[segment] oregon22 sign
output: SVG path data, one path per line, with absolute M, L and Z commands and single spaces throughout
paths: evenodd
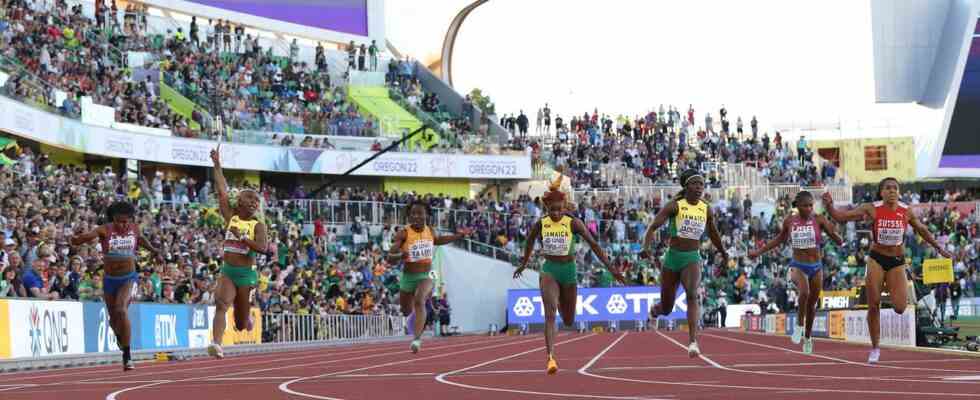
M 579 288 L 576 309 L 576 321 L 645 321 L 649 319 L 649 311 L 660 299 L 660 287 L 652 286 L 635 287 Z M 544 323 L 544 309 L 539 289 L 508 290 L 508 323 Z M 678 286 L 674 307 L 668 318 L 686 318 L 687 304 L 684 289 Z

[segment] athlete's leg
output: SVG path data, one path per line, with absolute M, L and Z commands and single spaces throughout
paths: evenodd
M 805 323 L 809 315 L 807 305 L 809 303 L 811 291 L 810 290 L 810 284 L 806 275 L 803 271 L 798 268 L 791 268 L 790 272 L 792 281 L 794 282 L 798 292 L 798 313 L 796 321 L 796 329 L 805 329 Z
M 689 337 L 689 343 L 697 343 L 697 333 L 698 321 L 700 320 L 698 294 L 701 275 L 701 269 L 700 262 L 692 262 L 680 274 L 682 283 L 684 287 L 687 304 L 687 313 Z M 665 300 L 662 293 L 662 301 Z
M 236 327 L 236 330 L 251 330 L 253 323 L 251 320 L 251 292 L 253 288 L 252 286 L 236 287 L 236 294 L 234 300 L 234 319 Z
M 433 283 L 431 279 L 424 279 L 419 282 L 414 293 L 412 304 L 414 311 L 414 330 L 413 334 L 415 340 L 420 339 L 424 331 L 427 316 L 426 303 L 430 296 L 433 288 Z
M 227 311 L 235 299 L 236 293 L 236 289 L 232 280 L 223 274 L 218 277 L 218 284 L 215 293 L 215 314 L 212 321 L 213 331 L 212 344 L 221 345 L 226 325 Z
M 884 275 L 891 298 L 890 299 L 896 314 L 903 314 L 907 308 L 908 284 L 906 273 L 906 266 L 899 266 L 891 269 Z
M 882 267 L 873 259 L 869 259 L 867 263 L 866 276 L 866 293 L 868 305 L 867 321 L 873 349 L 879 349 L 880 329 L 880 302 L 884 277 L 884 272 Z
M 559 286 L 558 309 L 564 325 L 566 327 L 571 327 L 574 325 L 577 303 L 577 284 L 570 284 L 568 285 Z
M 806 302 L 800 304 L 805 304 L 806 310 L 806 323 L 805 338 L 811 338 L 812 328 L 815 317 L 815 313 L 819 299 L 819 294 L 822 289 L 823 270 L 818 270 L 813 277 L 809 279 L 809 285 L 804 285 L 803 287 L 808 286 L 809 296 Z
M 676 295 L 676 289 L 681 277 L 681 275 L 664 267 L 661 271 L 661 292 L 660 301 L 651 310 L 651 319 L 655 319 L 657 316 L 670 314 L 673 309 Z
M 554 339 L 556 328 L 556 315 L 559 298 L 560 287 L 557 282 L 549 273 L 540 274 L 539 284 L 542 297 L 542 303 L 544 308 L 545 322 L 545 331 L 546 351 L 548 356 L 552 356 L 554 352 Z

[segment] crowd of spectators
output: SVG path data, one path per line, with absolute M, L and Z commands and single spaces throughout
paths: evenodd
M 546 106 L 538 111 L 537 130 L 551 141 L 550 147 L 536 142 L 529 145 L 557 167 L 567 167 L 566 172 L 572 178 L 573 186 L 602 189 L 620 187 L 624 182 L 603 179 L 601 172 L 617 165 L 640 174 L 648 180 L 647 184 L 667 184 L 677 171 L 689 168 L 711 170 L 710 164 L 738 163 L 753 167 L 770 182 L 816 186 L 837 181 L 836 167 L 826 162 L 819 165 L 804 140 L 799 141 L 797 149 L 791 149 L 778 131 L 771 138 L 768 132 L 760 132 L 757 118 L 753 115 L 748 131 L 739 116 L 733 131 L 724 106 L 718 111 L 721 116 L 717 126 L 710 113 L 706 113 L 704 125 L 695 124 L 695 110 L 689 107 L 686 115 L 682 115 L 676 107 L 662 105 L 642 116 L 633 118 L 603 114 L 597 109 L 577 115 L 566 121 L 559 115 L 554 116 L 554 131 L 551 130 L 551 110 Z M 523 137 L 530 123 L 522 111 L 518 116 L 505 115 L 501 123 L 517 137 Z M 708 184 L 718 187 L 721 183 L 716 180 Z
M 126 180 L 109 169 L 92 172 L 81 168 L 56 165 L 47 157 L 25 148 L 14 167 L 0 170 L 0 241 L 4 246 L 0 256 L 0 295 L 17 297 L 62 298 L 96 301 L 101 300 L 101 255 L 95 243 L 72 248 L 67 239 L 77 230 L 91 228 L 104 220 L 103 211 L 115 199 L 128 198 L 139 204 L 139 221 L 145 237 L 164 251 L 166 263 L 158 263 L 146 254 L 141 255 L 137 301 L 208 304 L 212 302 L 220 260 L 223 223 L 214 209 L 201 204 L 213 200 L 209 182 L 197 182 L 192 179 L 169 179 L 161 174 L 150 178 L 141 186 L 131 187 Z M 397 314 L 397 271 L 382 258 L 382 247 L 379 243 L 346 244 L 321 226 L 313 232 L 304 232 L 302 223 L 273 208 L 267 208 L 263 216 L 270 225 L 271 255 L 259 257 L 258 266 L 260 273 L 256 304 L 266 311 L 287 311 L 299 313 Z M 274 201 L 274 190 L 261 188 L 266 201 Z

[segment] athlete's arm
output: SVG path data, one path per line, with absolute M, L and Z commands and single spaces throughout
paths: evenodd
M 838 246 L 842 246 L 844 242 L 842 238 L 834 225 L 827 219 L 821 215 L 817 215 L 816 218 L 817 221 L 821 226 L 824 232 L 828 234 L 834 242 L 838 244 Z
M 784 218 L 780 232 L 771 240 L 762 247 L 762 248 L 750 251 L 748 256 L 751 258 L 755 258 L 762 254 L 764 254 L 769 251 L 786 242 L 789 236 L 790 224 L 790 218 Z
M 572 224 L 573 232 L 580 234 L 583 238 L 590 246 L 593 251 L 599 258 L 606 268 L 613 276 L 617 281 L 626 286 L 626 281 L 621 272 L 613 266 L 604 251 L 595 240 L 582 221 L 576 218 L 574 218 Z
M 727 251 L 724 247 L 721 238 L 721 236 L 717 228 L 712 210 L 709 206 L 707 209 L 707 220 L 708 236 L 718 251 L 722 254 L 723 262 L 727 262 L 729 258 Z
M 519 270 L 520 271 L 527 268 L 527 265 L 531 256 L 535 244 L 540 237 L 541 231 L 541 225 L 540 221 L 533 224 L 526 243 L 525 250 Z
M 233 213 L 229 201 L 229 197 L 227 191 L 227 183 L 222 171 L 220 159 L 220 143 L 217 148 L 211 151 L 211 156 L 214 166 L 214 172 L 215 188 L 219 202 L 219 207 L 221 214 L 225 220 L 226 225 L 231 220 Z
M 137 240 L 140 247 L 145 249 L 149 251 L 156 256 L 159 261 L 163 262 L 163 256 L 160 250 L 151 244 L 144 237 L 139 229 L 137 229 Z
M 392 246 L 389 250 L 387 258 L 388 262 L 392 264 L 395 264 L 401 261 L 403 255 L 402 252 L 402 248 L 407 236 L 405 229 L 401 229 L 394 235 Z
M 238 240 L 247 245 L 252 250 L 256 252 L 265 254 L 268 250 L 267 243 L 267 229 L 264 223 L 258 223 L 255 227 L 255 239 L 253 240 L 241 236 Z
M 850 221 L 858 221 L 867 217 L 874 218 L 874 212 L 873 207 L 869 204 L 862 204 L 855 208 L 850 210 L 840 210 L 834 207 L 832 195 L 828 192 L 825 192 L 822 196 L 823 203 L 827 211 L 834 221 L 842 223 Z
M 656 231 L 660 229 L 667 220 L 678 212 L 678 207 L 676 201 L 671 201 L 666 204 L 666 206 L 659 211 L 645 234 L 643 244 L 642 251 L 646 253 L 650 253 L 651 247 Z
M 434 238 L 434 245 L 442 245 L 454 242 L 470 235 L 473 231 L 473 229 L 468 227 L 457 229 L 457 233 L 452 235 L 440 236 Z
M 73 246 L 78 246 L 87 243 L 104 235 L 105 235 L 105 228 L 102 226 L 97 226 L 96 228 L 86 232 L 74 235 L 70 239 L 70 244 Z
M 953 255 L 939 244 L 935 239 L 929 230 L 914 214 L 911 209 L 906 214 L 907 221 L 913 228 L 915 232 L 940 253 L 943 257 L 952 259 Z

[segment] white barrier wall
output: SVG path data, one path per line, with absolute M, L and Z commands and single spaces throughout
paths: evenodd
M 914 347 L 916 343 L 916 329 L 914 309 L 909 308 L 902 315 L 895 313 L 893 309 L 882 309 L 880 313 L 880 344 L 889 345 Z M 848 310 L 845 315 L 845 335 L 847 341 L 867 344 L 871 343 L 868 327 L 866 310 Z
M 726 314 L 725 327 L 736 328 L 740 326 L 741 317 L 747 312 L 750 311 L 757 315 L 762 313 L 758 304 L 736 304 L 726 306 Z
M 506 322 L 507 289 L 519 289 L 538 288 L 538 271 L 526 270 L 521 279 L 515 280 L 512 276 L 515 268 L 508 263 L 447 246 L 438 247 L 442 261 L 440 268 L 451 311 L 451 326 L 458 326 L 462 332 L 486 331 L 491 323 L 495 323 L 502 327 Z

